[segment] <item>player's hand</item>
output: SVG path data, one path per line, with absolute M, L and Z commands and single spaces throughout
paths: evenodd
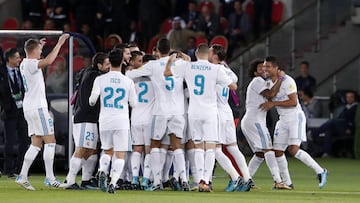
M 40 41 L 40 45 L 43 46 L 46 44 L 46 38 L 42 38 L 38 41 Z
M 177 56 L 177 53 L 172 53 L 174 54 L 170 55 L 169 62 L 171 62 L 171 63 L 175 61 Z
M 59 38 L 58 43 L 62 45 L 63 43 L 64 45 L 64 43 L 70 36 L 70 35 L 66 33 L 67 34 L 62 34 Z
M 285 76 L 285 72 L 282 70 L 278 70 L 278 74 L 277 72 L 278 76 L 279 77 L 284 77 Z
M 262 110 L 267 111 L 271 109 L 274 105 L 271 101 L 270 101 L 260 104 L 259 108 Z

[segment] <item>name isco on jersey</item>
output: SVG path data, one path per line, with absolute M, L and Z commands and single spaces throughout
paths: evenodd
M 191 68 L 192 69 L 201 70 L 205 70 L 210 71 L 211 69 L 211 67 L 209 66 L 196 65 L 192 65 Z
M 110 78 L 110 83 L 120 83 L 120 78 Z

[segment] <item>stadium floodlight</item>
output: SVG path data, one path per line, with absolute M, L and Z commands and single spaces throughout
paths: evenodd
M 69 162 L 73 152 L 72 126 L 72 107 L 70 104 L 70 99 L 73 94 L 73 83 L 74 79 L 73 70 L 73 63 L 74 49 L 77 48 L 75 55 L 82 55 L 91 56 L 95 54 L 95 49 L 91 41 L 86 37 L 79 33 L 67 32 L 70 34 L 70 38 L 68 40 L 68 45 L 64 45 L 62 48 L 66 51 L 68 68 L 68 91 L 66 95 L 68 103 L 67 105 L 68 107 L 67 111 L 68 115 L 68 120 L 67 120 L 69 128 L 68 129 L 68 162 Z M 5 48 L 5 41 L 14 41 L 13 46 L 17 46 L 13 48 L 18 48 L 19 52 L 23 54 L 23 44 L 20 43 L 25 41 L 26 39 L 33 38 L 38 38 L 36 39 L 44 38 L 53 39 L 57 38 L 64 33 L 63 31 L 53 30 L 49 31 L 39 30 L 0 30 L 0 36 L 1 54 L 6 51 Z M 47 48 L 52 49 L 51 44 L 49 44 Z M 73 43 L 76 38 L 77 46 Z M 46 49 L 42 51 L 46 56 Z

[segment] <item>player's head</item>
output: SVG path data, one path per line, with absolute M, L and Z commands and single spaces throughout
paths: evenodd
M 26 55 L 28 56 L 30 55 L 35 58 L 40 59 L 42 51 L 42 47 L 39 40 L 37 39 L 27 39 L 29 40 L 25 41 L 24 48 Z
M 120 49 L 116 48 L 112 50 L 111 50 L 109 54 L 109 58 L 111 65 L 111 67 L 116 68 L 120 68 L 121 65 L 123 61 L 123 51 Z
M 252 60 L 249 65 L 248 71 L 248 75 L 251 79 L 252 78 L 259 76 L 263 76 L 264 70 L 263 65 L 264 61 L 262 59 L 258 58 L 257 58 L 253 60 Z
M 104 72 L 104 73 L 109 71 L 111 66 L 109 59 L 109 55 L 108 54 L 101 52 L 99 52 L 95 54 L 92 59 L 92 66 L 102 72 Z
M 145 64 L 149 61 L 152 60 L 156 60 L 156 57 L 154 55 L 150 54 L 145 54 L 143 57 L 143 64 Z
M 265 56 L 263 67 L 264 65 L 264 70 L 267 75 L 268 73 L 270 77 L 274 77 L 277 76 L 279 68 L 278 62 L 276 57 L 272 56 L 267 56 L 266 58 Z
M 131 57 L 129 62 L 132 67 L 132 68 L 136 69 L 142 66 L 143 64 L 143 56 L 142 52 L 138 51 L 132 51 L 131 53 Z
M 121 43 L 123 44 L 119 44 L 114 47 L 120 49 L 121 49 L 123 53 L 123 58 L 124 62 L 128 63 L 131 57 L 131 53 L 129 45 L 126 43 Z
M 164 38 L 160 38 L 157 43 L 156 47 L 157 49 L 160 53 L 160 55 L 168 55 L 170 51 L 170 43 L 168 39 Z
M 220 62 L 225 60 L 226 58 L 226 52 L 225 48 L 221 45 L 217 44 L 215 44 L 210 47 L 209 56 L 209 61 L 213 63 L 220 63 Z
M 7 66 L 14 67 L 18 67 L 21 61 L 21 58 L 19 53 L 17 49 L 15 48 L 12 48 L 8 49 L 5 53 L 5 57 L 6 63 L 9 65 Z
M 310 65 L 308 61 L 302 61 L 300 64 L 300 74 L 305 77 L 309 75 L 309 67 Z
M 196 50 L 195 53 L 196 58 L 199 59 L 208 60 L 209 52 L 209 48 L 207 44 L 203 43 L 199 45 Z

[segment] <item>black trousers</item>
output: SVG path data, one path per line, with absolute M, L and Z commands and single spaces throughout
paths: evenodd
M 24 156 L 27 150 L 30 143 L 30 137 L 28 137 L 28 130 L 27 123 L 24 117 L 23 109 L 17 109 L 12 112 L 11 116 L 10 116 L 4 120 L 5 133 L 5 137 L 4 141 L 5 145 L 4 150 L 4 173 L 9 175 L 10 174 L 19 173 L 21 169 Z

